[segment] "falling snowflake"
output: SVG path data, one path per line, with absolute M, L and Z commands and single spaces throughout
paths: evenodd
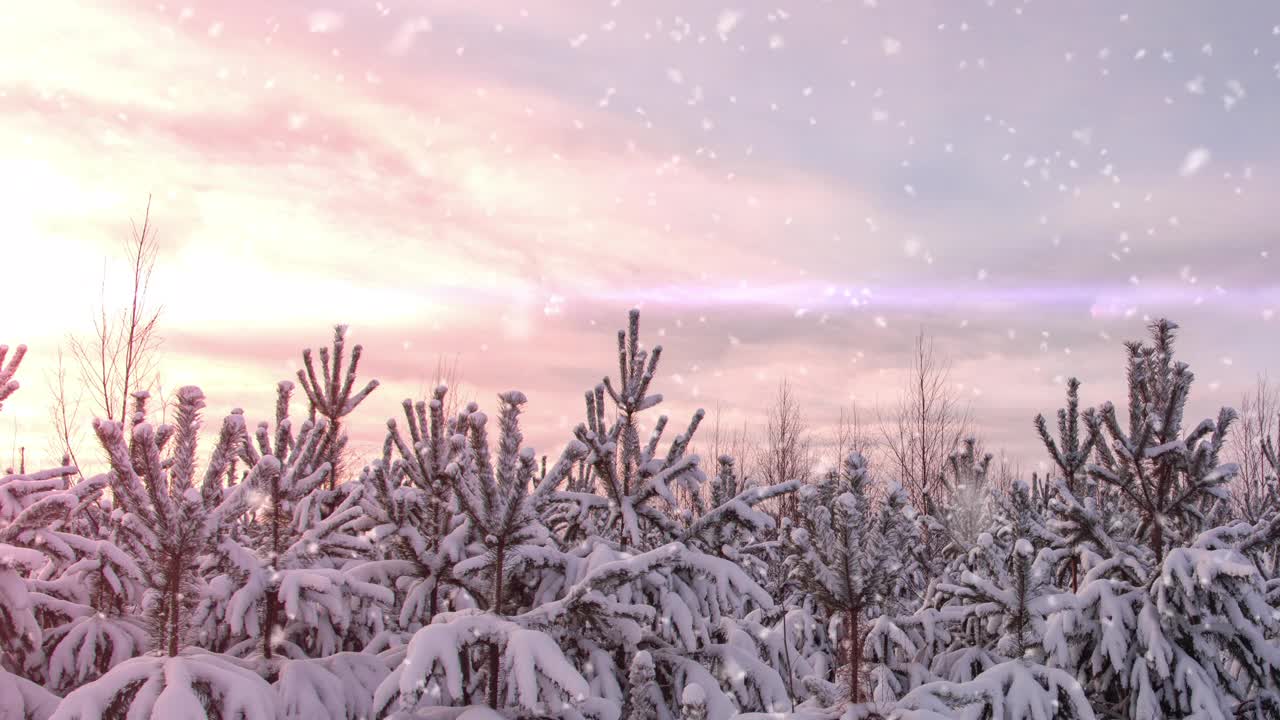
M 417 17 L 400 25 L 388 47 L 388 51 L 394 55 L 404 55 L 411 50 L 418 35 L 432 30 L 432 23 L 427 17 Z
M 716 24 L 716 30 L 722 39 L 726 39 L 738 24 L 742 17 L 742 12 L 735 10 L 726 9 L 719 14 Z
M 312 33 L 329 33 L 334 32 L 340 29 L 344 23 L 344 19 L 342 15 L 336 12 L 329 10 L 319 10 L 309 14 L 307 18 L 308 29 Z
M 1209 150 L 1203 147 L 1198 147 L 1189 151 L 1186 155 L 1179 170 L 1179 174 L 1183 177 L 1189 177 L 1194 175 L 1204 168 L 1210 159 L 1210 154 Z

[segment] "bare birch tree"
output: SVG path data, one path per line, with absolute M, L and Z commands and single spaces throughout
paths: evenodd
M 753 469 L 750 464 L 753 459 L 751 448 L 752 439 L 745 420 L 737 429 L 729 429 L 724 422 L 722 405 L 718 402 L 711 414 L 710 427 L 706 445 L 697 447 L 697 455 L 719 465 L 726 456 L 735 460 L 728 466 L 733 469 L 732 475 L 735 481 L 734 493 L 740 492 L 750 485 Z M 714 506 L 708 504 L 714 491 L 712 484 L 708 483 L 691 494 L 677 488 L 676 494 L 682 508 L 690 510 L 697 516 Z
M 74 390 L 68 386 L 67 368 L 65 363 L 63 350 L 59 347 L 56 357 L 56 366 L 47 374 L 46 381 L 52 400 L 50 411 L 50 421 L 55 434 L 50 440 L 48 450 L 53 460 L 60 461 L 62 465 L 70 465 L 79 468 L 76 450 L 82 437 L 83 433 L 76 421 L 84 398 L 84 387 Z
M 461 386 L 461 378 L 459 362 L 459 356 L 455 354 L 447 359 L 443 353 L 437 356 L 435 367 L 429 379 L 423 378 L 419 386 L 419 396 L 425 398 L 432 398 L 437 387 L 443 385 L 449 390 L 444 399 L 443 413 L 445 417 L 450 418 L 456 417 L 459 411 L 475 399 L 474 394 L 463 394 Z
M 1240 417 L 1227 440 L 1230 459 L 1238 464 L 1239 472 L 1234 483 L 1232 498 L 1237 514 L 1249 522 L 1256 522 L 1275 499 L 1267 481 L 1267 466 L 1263 453 L 1262 442 L 1275 434 L 1280 418 L 1280 387 L 1273 385 L 1264 374 L 1258 377 L 1252 390 L 1242 395 L 1240 405 Z
M 756 459 L 756 467 L 763 485 L 773 485 L 795 480 L 805 483 L 811 478 L 814 462 L 811 436 L 798 401 L 789 382 L 785 379 L 779 383 L 773 404 L 768 411 L 764 437 Z M 777 511 L 780 517 L 794 517 L 797 507 L 796 495 L 792 493 L 780 497 Z
M 847 408 L 840 408 L 836 424 L 831 435 L 831 452 L 827 455 L 831 460 L 831 467 L 838 469 L 851 452 L 856 452 L 866 457 L 870 456 L 874 442 L 863 421 L 861 412 L 855 404 Z
M 896 404 L 879 418 L 883 442 L 883 456 L 887 464 L 886 471 L 897 474 L 900 483 L 917 509 L 926 512 L 945 497 L 946 489 L 943 473 L 948 457 L 958 446 L 969 424 L 968 411 L 950 380 L 950 361 L 936 350 L 932 339 L 921 329 L 914 342 L 908 380 Z
M 70 350 L 94 413 L 105 420 L 122 420 L 126 417 L 132 394 L 137 391 L 149 391 L 156 386 L 158 353 L 161 339 L 157 331 L 161 308 L 150 303 L 148 293 L 160 246 L 150 220 L 150 197 L 148 201 L 141 228 L 131 222 L 132 234 L 123 244 L 128 270 L 128 299 L 118 307 L 112 305 L 107 294 L 107 273 L 104 267 L 99 306 L 94 311 L 92 336 L 82 337 L 73 335 L 68 338 Z M 54 414 L 63 416 L 57 422 L 60 428 L 74 426 L 80 401 L 67 398 L 65 378 L 50 380 L 54 390 Z M 67 432 L 68 440 L 65 454 L 74 455 Z

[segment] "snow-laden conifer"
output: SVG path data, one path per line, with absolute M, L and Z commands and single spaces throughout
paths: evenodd
M 593 391 L 586 393 L 587 423 L 576 427 L 575 437 L 591 454 L 583 459 L 587 476 L 578 483 L 582 489 L 565 489 L 548 496 L 548 503 L 561 506 L 553 527 L 569 540 L 594 534 L 642 551 L 679 538 L 682 528 L 677 518 L 679 494 L 698 495 L 706 479 L 696 455 L 688 454 L 690 443 L 705 413 L 696 410 L 685 431 L 674 438 L 663 455 L 658 448 L 668 422 L 666 415 L 658 417 L 646 442 L 640 441 L 640 414 L 662 403 L 662 394 L 649 392 L 663 349 L 659 345 L 649 351 L 640 347 L 638 310 L 630 311 L 628 329 L 617 333 L 619 377 L 616 383 L 607 376 Z M 606 398 L 613 407 L 615 419 L 611 425 L 607 419 Z
M 1238 470 L 1234 464 L 1218 462 L 1226 434 L 1236 415 L 1232 409 L 1222 408 L 1216 420 L 1206 419 L 1184 434 L 1184 415 L 1194 376 L 1186 364 L 1172 358 L 1177 325 L 1165 319 L 1151 323 L 1152 344 L 1128 342 L 1128 400 L 1127 425 L 1122 425 L 1113 403 L 1103 404 L 1093 442 L 1100 461 L 1085 468 L 1090 475 L 1115 489 L 1139 514 L 1138 537 L 1142 537 L 1159 565 L 1168 547 L 1187 543 L 1201 531 L 1208 510 L 1226 496 L 1226 484 Z
M 1183 417 L 1193 377 L 1186 365 L 1172 359 L 1174 324 L 1161 319 L 1151 325 L 1152 345 L 1128 343 L 1129 415 L 1127 429 L 1122 427 L 1111 404 L 1105 404 L 1090 425 L 1099 462 L 1085 466 L 1088 473 L 1114 491 L 1109 519 L 1090 497 L 1083 501 L 1061 480 L 1053 502 L 1060 526 L 1091 553 L 1080 557 L 1086 570 L 1077 591 L 1052 612 L 1046 627 L 1047 662 L 1074 674 L 1096 706 L 1130 717 L 1229 717 L 1233 707 L 1261 706 L 1276 685 L 1275 608 L 1268 599 L 1265 579 L 1247 555 L 1257 534 L 1246 524 L 1209 528 L 1235 469 L 1218 458 L 1235 413 L 1228 408 L 1184 434 Z
M 851 452 L 838 473 L 831 473 L 821 482 L 801 488 L 799 524 L 791 533 L 788 558 L 791 576 L 800 587 L 817 598 L 832 619 L 838 621 L 844 640 L 843 662 L 848 678 L 847 690 L 850 703 L 862 702 L 862 663 L 867 619 L 879 612 L 889 580 L 888 571 L 881 555 L 881 539 L 877 534 L 867 498 L 868 471 L 864 457 Z
M 105 716 L 164 717 L 218 716 L 268 720 L 276 715 L 275 693 L 257 674 L 228 657 L 189 647 L 192 611 L 200 591 L 199 563 L 224 525 L 233 523 L 250 509 L 242 487 L 228 493 L 218 502 L 195 486 L 197 441 L 200 413 L 205 401 L 202 391 L 189 385 L 177 391 L 177 427 L 154 427 L 145 420 L 146 393 L 135 393 L 136 409 L 128 439 L 120 422 L 96 420 L 93 425 L 110 464 L 110 484 L 118 517 L 119 545 L 137 560 L 147 582 L 141 609 L 149 624 L 154 652 L 119 663 L 97 679 L 68 694 L 53 717 L 59 720 L 97 720 Z M 205 477 L 222 478 L 232 451 L 221 445 L 214 449 Z M 161 455 L 169 440 L 175 438 L 173 455 L 166 459 Z
M 365 468 L 360 482 L 366 487 L 360 502 L 365 514 L 358 524 L 374 544 L 374 556 L 351 571 L 358 577 L 394 588 L 397 601 L 393 637 L 386 637 L 385 643 L 398 644 L 449 606 L 449 594 L 462 588 L 452 577 L 453 566 L 465 556 L 465 532 L 453 532 L 462 526 L 453 508 L 453 482 L 448 471 L 453 451 L 451 440 L 454 425 L 445 419 L 444 409 L 447 387 L 438 385 L 429 402 L 404 400 L 403 406 L 409 437 L 405 437 L 394 419 L 388 421 L 382 455 Z
M 368 539 L 353 530 L 362 515 L 360 486 L 330 491 L 323 488 L 333 469 L 322 456 L 329 421 L 321 416 L 317 421 L 305 420 L 295 433 L 288 410 L 293 384 L 286 381 L 278 384 L 275 430 L 267 423 L 260 423 L 252 440 L 239 447 L 240 458 L 250 470 L 235 490 L 249 502 L 249 512 L 220 534 L 207 562 L 208 586 L 201 599 L 199 618 L 206 627 L 225 628 L 233 642 L 224 650 L 233 656 L 257 659 L 266 678 L 278 678 L 283 667 L 277 656 L 296 660 L 328 656 L 351 648 L 347 639 L 353 630 L 368 625 L 378 626 L 384 609 L 392 603 L 391 590 L 347 573 L 347 566 L 368 554 L 371 548 Z
M 61 625 L 74 610 L 60 616 L 47 610 L 54 599 L 42 593 L 42 584 L 59 578 L 59 574 L 75 563 L 85 549 L 72 529 L 75 515 L 100 495 L 105 477 L 72 485 L 72 478 L 79 474 L 75 467 L 65 466 L 51 469 L 0 476 L 0 691 L 5 711 L 20 719 L 44 720 L 52 713 L 58 698 L 41 685 L 64 686 L 58 669 L 66 653 L 49 654 L 61 648 Z M 0 401 L 10 398 L 20 385 L 14 378 L 27 349 L 20 345 L 10 357 L 7 346 L 0 346 Z
M 364 348 L 358 344 L 352 349 L 345 376 L 343 370 L 347 325 L 335 325 L 332 349 L 322 347 L 319 351 L 321 371 L 317 377 L 310 348 L 303 351 L 304 368 L 297 371 L 297 378 L 309 402 L 309 418 L 314 424 L 319 416 L 327 420 L 322 430 L 318 451 L 319 458 L 330 466 L 329 489 L 333 489 L 339 477 L 341 457 L 348 439 L 342 428 L 342 422 L 379 384 L 377 380 L 371 380 L 360 390 L 355 390 L 356 372 Z

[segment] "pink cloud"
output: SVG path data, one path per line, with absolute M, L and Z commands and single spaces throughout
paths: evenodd
M 862 9 L 800 14 L 777 29 L 762 18 L 771 10 L 748 8 L 727 41 L 716 33 L 717 12 L 687 12 L 692 33 L 640 3 L 625 3 L 601 17 L 568 3 L 535 4 L 526 17 L 506 2 L 452 2 L 386 16 L 344 10 L 311 33 L 316 6 L 207 3 L 185 17 L 182 5 L 56 1 L 7 7 L 0 38 L 13 61 L 0 69 L 0 142 L 13 149 L 0 163 L 1 192 L 20 212 L 0 212 L 0 233 L 19 240 L 24 264 L 60 270 L 56 293 L 45 278 L 16 278 L 9 291 L 49 301 L 5 329 L 34 346 L 28 366 L 23 420 L 38 435 L 42 401 L 35 390 L 59 339 L 96 297 L 102 262 L 149 194 L 166 245 L 156 280 L 170 338 L 168 376 L 205 384 L 211 399 L 267 410 L 274 380 L 288 375 L 301 347 L 325 341 L 331 322 L 347 321 L 370 348 L 367 369 L 387 382 L 364 414 L 361 441 L 372 441 L 403 395 L 416 392 L 439 354 L 459 354 L 465 380 L 482 403 L 513 384 L 531 391 L 539 446 L 555 445 L 580 414 L 580 396 L 611 364 L 612 333 L 632 301 L 646 300 L 646 328 L 670 331 L 668 394 L 677 419 L 701 403 L 723 402 L 757 419 L 778 379 L 790 374 L 803 384 L 820 429 L 833 422 L 840 403 L 886 401 L 897 380 L 903 347 L 923 317 L 949 330 L 966 310 L 946 307 L 877 326 L 869 313 L 852 312 L 823 325 L 818 311 L 797 318 L 805 293 L 906 279 L 947 289 L 976 262 L 1018 262 L 1037 216 L 1009 193 L 1009 210 L 998 217 L 958 217 L 760 152 L 681 124 L 700 119 L 685 101 L 699 83 L 718 99 L 773 83 L 796 104 L 815 62 L 847 93 L 848 75 L 889 89 L 884 105 L 912 124 L 862 139 L 898 163 L 917 133 L 922 144 L 948 134 L 953 112 L 989 112 L 980 93 L 962 94 L 940 110 L 934 98 L 960 75 L 932 72 L 948 58 L 922 9 L 905 11 L 886 29 L 842 46 L 839 36 L 863 18 Z M 957 376 L 981 404 L 1054 406 L 1067 359 L 1040 355 L 1032 331 L 1005 342 L 1001 317 L 973 321 L 1004 354 L 998 362 L 966 347 L 957 332 Z M 1086 199 L 1047 205 L 1065 227 L 1110 228 L 1107 188 L 1086 186 Z M 746 101 L 725 111 L 722 124 L 778 133 L 795 132 Z M 605 108 L 602 67 L 649 72 L 659 87 L 619 87 Z M 577 47 L 576 69 L 592 80 L 566 91 L 545 49 Z M 1198 207 L 1203 230 L 1216 215 L 1193 191 L 1174 185 L 1159 206 Z M 777 31 L 795 40 L 744 75 L 739 65 L 769 51 L 748 38 Z M 1165 210 L 1148 210 L 1126 187 L 1126 219 L 1136 228 L 1164 220 Z M 970 143 L 993 166 L 1011 144 L 1006 134 Z M 994 62 L 984 84 L 1011 83 L 1026 66 Z M 1241 233 L 1264 218 L 1257 204 L 1220 226 Z M 1020 92 L 1036 107 L 1064 86 L 1044 81 Z M 794 299 L 759 298 L 760 288 L 799 287 Z M 901 52 L 885 59 L 881 34 L 901 42 Z M 822 117 L 850 136 L 866 130 Z M 683 82 L 673 85 L 666 67 L 678 65 Z M 668 289 L 689 299 L 683 304 L 664 301 Z M 904 250 L 917 234 L 925 253 Z M 923 260 L 935 250 L 941 271 Z

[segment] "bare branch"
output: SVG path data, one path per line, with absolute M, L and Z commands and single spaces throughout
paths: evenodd
M 926 512 L 948 494 L 943 474 L 946 460 L 959 444 L 969 425 L 968 410 L 950 382 L 950 362 L 936 351 L 932 340 L 922 329 L 914 343 L 908 380 L 896 406 L 880 419 L 884 457 L 917 509 Z
M 68 336 L 68 347 L 77 367 L 80 381 L 89 392 L 95 414 L 108 420 L 125 420 L 133 393 L 140 390 L 149 391 L 157 386 L 158 352 L 161 342 L 158 330 L 161 308 L 151 306 L 148 300 L 148 290 L 160 248 L 150 219 L 150 200 L 149 196 L 141 229 L 131 222 L 132 233 L 122 246 L 129 270 L 129 300 L 121 307 L 113 308 L 107 296 L 108 267 L 105 260 L 100 288 L 99 304 L 92 317 L 93 333 L 86 337 Z

